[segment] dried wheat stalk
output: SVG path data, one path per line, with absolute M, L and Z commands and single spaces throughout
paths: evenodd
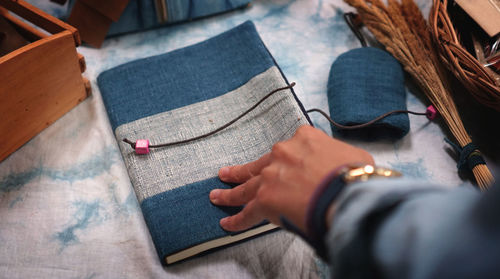
M 387 6 L 380 0 L 343 0 L 348 4 L 356 8 L 364 24 L 396 59 L 400 61 L 404 68 L 415 80 L 438 111 L 461 147 L 463 147 L 472 142 L 465 129 L 450 93 L 450 89 L 444 69 L 439 62 L 438 56 L 435 50 L 427 24 L 418 7 L 412 0 L 402 0 L 401 3 L 395 0 L 387 0 Z M 479 164 L 472 170 L 480 188 L 483 190 L 493 183 L 493 177 L 485 164 Z

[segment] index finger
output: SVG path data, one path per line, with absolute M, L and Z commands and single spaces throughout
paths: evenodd
M 251 178 L 260 174 L 261 170 L 269 164 L 270 160 L 270 153 L 267 153 L 257 160 L 243 165 L 239 165 L 224 167 L 219 170 L 219 177 L 222 181 L 232 183 L 241 183 L 245 182 Z
M 240 231 L 248 229 L 255 225 L 264 220 L 264 217 L 259 207 L 254 200 L 246 205 L 243 210 L 236 214 L 232 216 L 226 217 L 220 220 L 220 224 L 223 229 L 227 231 Z

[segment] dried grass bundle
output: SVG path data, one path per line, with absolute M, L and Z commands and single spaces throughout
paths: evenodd
M 404 68 L 413 78 L 439 112 L 462 149 L 470 144 L 471 140 L 464 127 L 450 93 L 450 88 L 444 68 L 440 64 L 427 24 L 418 7 L 412 0 L 402 0 L 401 3 L 395 0 L 388 0 L 386 5 L 380 0 L 343 0 L 348 4 L 356 8 L 364 24 L 397 60 L 402 64 Z M 472 170 L 480 188 L 483 190 L 493 183 L 493 177 L 485 164 L 477 164 Z M 475 150 L 476 154 L 480 151 Z

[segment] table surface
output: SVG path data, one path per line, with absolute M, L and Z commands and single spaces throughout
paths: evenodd
M 42 132 L 0 164 L 0 277 L 11 278 L 127 278 L 189 277 L 242 278 L 265 277 L 291 278 L 300 277 L 328 277 L 328 269 L 300 239 L 284 231 L 271 234 L 169 267 L 163 267 L 159 262 L 107 118 L 96 79 L 102 71 L 132 60 L 163 53 L 207 39 L 248 20 L 253 20 L 263 40 L 289 80 L 297 82 L 296 93 L 306 108 L 318 108 L 328 111 L 326 88 L 330 66 L 338 55 L 360 45 L 343 21 L 342 13 L 351 9 L 340 0 L 270 0 L 253 2 L 250 8 L 183 24 L 107 39 L 100 50 L 83 46 L 78 49 L 86 57 L 87 69 L 84 75 L 91 81 L 93 92 L 90 97 Z M 399 169 L 404 175 L 454 185 L 464 184 L 457 173 L 455 160 L 448 154 L 442 126 L 419 116 L 410 115 L 411 132 L 401 140 L 371 142 L 349 141 L 372 152 L 378 165 Z M 408 90 L 407 103 L 410 110 L 425 111 L 425 100 L 416 89 Z M 55 15 L 60 15 L 65 11 L 46 1 L 30 1 Z M 330 126 L 320 115 L 312 114 L 312 121 L 318 127 L 331 135 Z M 424 10 L 429 10 L 430 1 L 420 1 Z

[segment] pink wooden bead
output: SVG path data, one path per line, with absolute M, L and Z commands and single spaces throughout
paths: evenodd
M 136 154 L 148 154 L 149 152 L 149 140 L 147 139 L 139 139 L 138 141 L 137 139 L 135 146 L 135 150 Z
M 426 111 L 426 115 L 429 120 L 431 120 L 435 119 L 437 115 L 437 111 L 433 105 L 429 105 L 431 106 L 428 106 Z

